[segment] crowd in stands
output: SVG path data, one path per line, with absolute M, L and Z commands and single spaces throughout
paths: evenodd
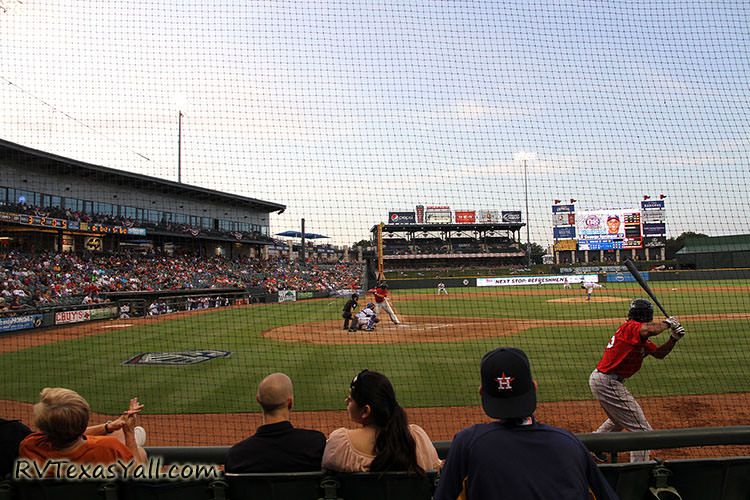
M 313 291 L 334 291 L 358 287 L 364 266 L 355 263 L 319 264 L 300 265 L 285 258 L 278 258 L 264 261 L 248 258 L 229 259 L 222 257 L 203 257 L 192 255 L 143 254 L 126 252 L 113 254 L 29 253 L 13 250 L 0 254 L 0 311 L 21 311 L 51 306 L 101 302 L 106 292 L 202 289 L 231 287 L 244 288 L 256 287 L 272 293 L 282 290 Z
M 260 382 L 255 396 L 263 412 L 262 424 L 253 434 L 230 448 L 224 460 L 224 470 L 228 473 L 310 472 L 324 470 L 346 473 L 403 471 L 420 478 L 427 472 L 440 472 L 434 499 L 441 500 L 464 498 L 595 498 L 604 500 L 617 498 L 584 445 L 569 431 L 539 423 L 534 416 L 537 404 L 536 387 L 525 352 L 514 348 L 497 348 L 485 354 L 480 364 L 482 408 L 492 422 L 473 425 L 458 433 L 452 443 L 446 461 L 441 460 L 427 433 L 418 425 L 410 424 L 406 411 L 399 405 L 393 385 L 384 374 L 364 369 L 349 382 L 345 406 L 352 426 L 335 429 L 326 437 L 321 431 L 295 428 L 290 420 L 295 398 L 292 380 L 284 373 L 272 373 Z M 39 402 L 34 407 L 33 432 L 27 428 L 13 429 L 7 454 L 17 456 L 25 471 L 48 471 L 44 466 L 51 460 L 71 464 L 97 464 L 101 466 L 146 462 L 145 430 L 136 424 L 143 406 L 134 398 L 119 418 L 96 425 L 89 425 L 90 407 L 84 398 L 74 391 L 62 388 L 42 389 Z
M 136 224 L 131 218 L 101 214 L 89 214 L 85 212 L 57 207 L 40 207 L 23 203 L 25 204 L 7 204 L 2 207 L 4 211 L 6 211 L 28 215 L 68 220 L 72 221 L 85 222 L 118 226 L 132 227 Z
M 273 241 L 270 237 L 255 230 L 249 231 L 226 231 L 203 227 L 196 227 L 183 223 L 175 223 L 163 218 L 157 222 L 145 220 L 139 221 L 129 217 L 107 214 L 95 214 L 59 207 L 41 207 L 24 203 L 2 205 L 2 211 L 41 217 L 60 219 L 82 222 L 124 227 L 141 227 L 175 233 L 186 233 L 201 234 L 211 236 L 231 236 L 236 239 L 248 239 L 256 241 Z

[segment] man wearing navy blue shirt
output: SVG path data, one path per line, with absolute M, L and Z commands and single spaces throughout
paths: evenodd
M 290 421 L 290 415 L 294 400 L 292 380 L 284 373 L 275 373 L 268 376 L 259 384 L 256 399 L 263 409 L 263 424 L 257 429 L 255 434 L 236 444 L 229 450 L 225 463 L 225 471 L 232 473 L 299 472 L 321 470 L 322 456 L 326 441 L 324 434 L 318 431 L 294 428 Z
M 522 350 L 514 348 L 498 348 L 485 354 L 481 362 L 481 399 L 485 413 L 497 421 L 472 426 L 459 432 L 453 439 L 435 496 L 435 500 L 455 500 L 459 498 L 472 500 L 515 499 L 617 499 L 616 495 L 598 469 L 584 445 L 571 432 L 539 423 L 533 417 L 536 406 L 536 384 L 532 378 L 529 360 Z

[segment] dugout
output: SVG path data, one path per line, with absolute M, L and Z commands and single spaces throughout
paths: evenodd
M 41 151 L 0 139 L 0 234 L 4 246 L 57 252 L 116 251 L 123 249 L 146 252 L 156 250 L 169 253 L 182 251 L 207 256 L 215 255 L 261 257 L 272 242 L 269 227 L 271 213 L 284 211 L 286 206 L 280 204 L 91 164 Z
M 736 235 L 688 239 L 683 248 L 676 252 L 675 257 L 681 268 L 698 269 L 750 268 L 750 234 Z

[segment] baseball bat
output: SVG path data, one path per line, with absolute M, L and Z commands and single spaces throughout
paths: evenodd
M 629 259 L 626 259 L 624 263 L 633 277 L 638 282 L 641 287 L 653 301 L 656 305 L 666 317 L 670 317 L 670 316 L 657 297 L 645 280 L 643 278 L 633 262 Z

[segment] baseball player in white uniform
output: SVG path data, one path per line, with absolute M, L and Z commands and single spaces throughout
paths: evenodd
M 594 289 L 603 288 L 604 288 L 604 285 L 601 285 L 597 283 L 591 282 L 584 282 L 580 287 L 586 290 L 587 297 L 586 300 L 590 302 Z
M 367 331 L 372 331 L 374 328 L 377 321 L 377 317 L 375 311 L 375 304 L 369 303 L 355 316 L 357 323 L 357 329 L 364 329 Z
M 437 290 L 436 294 L 439 295 L 442 293 L 443 293 L 448 296 L 448 292 L 446 287 L 444 283 L 442 281 L 437 284 Z

